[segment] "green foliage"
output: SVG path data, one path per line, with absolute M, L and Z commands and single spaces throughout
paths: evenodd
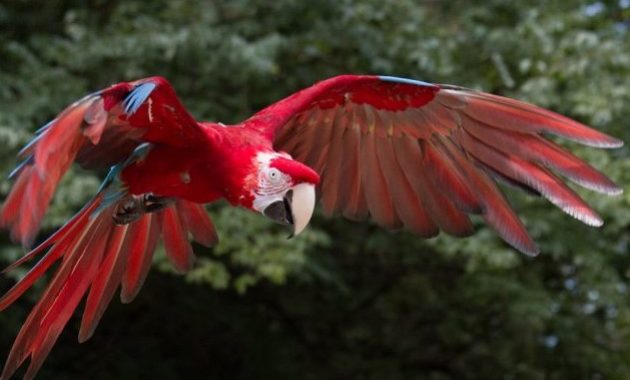
M 197 247 L 197 266 L 182 279 L 160 272 L 171 271 L 163 255 L 158 255 L 156 268 L 136 303 L 123 307 L 114 302 L 92 341 L 82 346 L 75 345 L 76 326 L 70 326 L 45 366 L 40 378 L 210 378 L 249 379 L 253 378 L 478 379 L 625 379 L 630 377 L 630 255 L 630 194 L 612 198 L 579 190 L 607 221 L 603 229 L 588 228 L 542 201 L 504 189 L 544 253 L 533 259 L 515 253 L 479 222 L 475 237 L 459 240 L 445 236 L 425 241 L 404 232 L 388 233 L 370 224 L 318 217 L 301 237 L 287 241 L 287 231 L 257 215 L 216 204 L 210 210 L 220 235 L 220 245 L 210 251 Z M 7 174 L 15 162 L 13 157 L 33 131 L 78 97 L 112 83 L 153 75 L 167 76 L 191 112 L 199 118 L 235 123 L 264 106 L 318 80 L 341 73 L 379 73 L 463 85 L 527 100 L 561 112 L 630 142 L 630 6 L 627 1 L 540 1 L 470 0 L 437 2 L 357 0 L 201 1 L 10 0 L 0 3 L 0 169 Z M 46 220 L 45 233 L 59 226 L 91 196 L 98 186 L 99 176 L 75 169 L 64 180 Z M 569 145 L 572 149 L 623 185 L 630 182 L 630 155 L 627 148 L 606 152 Z M 0 356 L 5 354 L 33 300 L 28 298 L 0 315 Z M 20 252 L 4 234 L 0 243 L 0 259 L 10 263 Z M 2 180 L 0 192 L 6 194 L 11 183 Z

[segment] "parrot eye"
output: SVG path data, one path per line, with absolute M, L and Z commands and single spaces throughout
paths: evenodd
M 271 168 L 268 173 L 269 180 L 274 183 L 279 181 L 280 180 L 282 176 L 279 170 L 275 168 Z

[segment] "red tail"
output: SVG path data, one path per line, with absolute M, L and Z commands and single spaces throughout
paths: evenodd
M 121 298 L 123 302 L 130 302 L 137 294 L 147 275 L 155 248 L 161 235 L 164 237 L 167 256 L 177 269 L 183 271 L 189 269 L 194 259 L 188 236 L 189 231 L 200 243 L 208 246 L 215 245 L 218 239 L 213 224 L 201 205 L 179 200 L 161 211 L 144 215 L 139 219 L 127 225 L 118 225 L 113 222 L 112 216 L 114 204 L 99 210 L 104 197 L 102 192 L 81 211 L 49 238 L 7 269 L 11 269 L 49 249 L 32 270 L 0 299 L 0 310 L 5 309 L 18 298 L 61 257 L 61 262 L 54 276 L 22 327 L 15 341 L 0 378 L 7 380 L 28 357 L 32 358 L 24 379 L 32 379 L 45 359 L 81 300 L 89 290 L 79 334 L 80 343 L 89 339 L 119 285 L 122 287 Z

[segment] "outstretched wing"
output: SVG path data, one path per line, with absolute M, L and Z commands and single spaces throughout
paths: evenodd
M 188 237 L 189 232 L 197 242 L 212 247 L 218 240 L 214 227 L 202 205 L 180 200 L 157 212 L 145 214 L 137 220 L 127 225 L 116 225 L 111 216 L 114 211 L 115 204 L 106 204 L 107 190 L 102 191 L 73 218 L 39 246 L 4 271 L 9 270 L 39 255 L 44 255 L 31 270 L 6 293 L 0 299 L 0 311 L 8 307 L 46 273 L 54 263 L 60 262 L 46 289 L 24 323 L 15 341 L 1 374 L 0 379 L 9 379 L 25 360 L 31 359 L 24 378 L 32 379 L 40 368 L 65 326 L 83 298 L 87 293 L 79 336 L 80 343 L 90 338 L 116 291 L 120 286 L 122 302 L 131 302 L 146 279 L 158 241 L 162 236 L 167 256 L 175 268 L 181 272 L 188 270 L 193 265 L 194 256 Z
M 328 79 L 278 102 L 261 111 L 246 121 L 246 125 L 261 131 L 274 141 L 274 146 L 315 169 L 321 176 L 320 190 L 324 211 L 328 214 L 340 213 L 351 219 L 365 219 L 370 217 L 383 227 L 394 228 L 405 227 L 425 237 L 434 236 L 441 230 L 456 236 L 464 236 L 473 232 L 468 214 L 481 214 L 506 242 L 524 252 L 535 255 L 538 249 L 492 179 L 498 179 L 543 196 L 570 215 L 588 224 L 598 226 L 602 224 L 601 218 L 558 177 L 557 173 L 582 186 L 606 194 L 619 194 L 622 190 L 597 170 L 544 137 L 551 134 L 594 147 L 611 148 L 622 146 L 622 142 L 553 112 L 519 101 L 454 86 L 433 84 L 395 77 L 346 75 Z
M 0 227 L 10 228 L 12 238 L 29 246 L 37 231 L 57 185 L 74 160 L 86 168 L 100 168 L 107 167 L 122 161 L 142 142 L 147 142 L 183 146 L 195 144 L 203 137 L 202 128 L 186 110 L 179 100 L 170 84 L 162 77 L 152 77 L 132 82 L 120 83 L 87 96 L 69 106 L 53 120 L 37 132 L 37 136 L 18 154 L 24 160 L 10 175 L 16 182 L 0 213 Z

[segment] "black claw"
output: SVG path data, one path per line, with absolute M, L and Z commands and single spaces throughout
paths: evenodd
M 153 212 L 158 211 L 171 204 L 174 200 L 169 198 L 156 196 L 152 193 L 144 194 L 143 201 L 143 207 L 145 212 Z
M 138 196 L 130 195 L 129 196 L 121 200 L 116 207 L 112 217 L 115 223 L 121 225 L 128 224 L 138 219 L 142 214 L 140 198 Z

